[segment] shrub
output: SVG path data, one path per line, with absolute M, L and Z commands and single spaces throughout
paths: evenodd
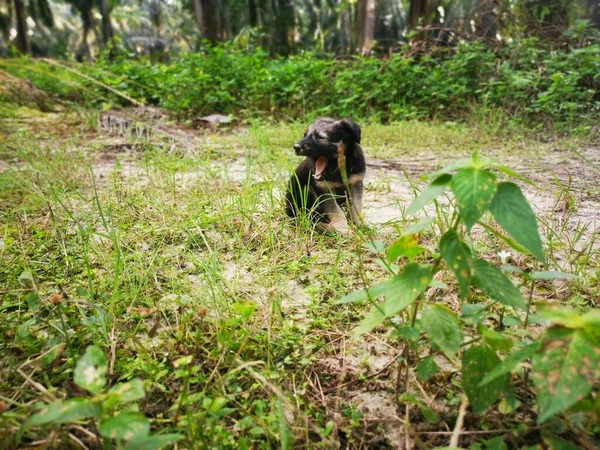
M 304 53 L 286 58 L 271 58 L 260 48 L 248 51 L 226 44 L 209 47 L 202 52 L 185 54 L 171 64 L 153 64 L 143 60 L 132 60 L 121 54 L 112 62 L 102 59 L 94 66 L 76 66 L 70 71 L 25 60 L 0 62 L 0 66 L 22 77 L 26 76 L 37 86 L 62 98 L 78 99 L 125 104 L 127 95 L 147 104 L 162 106 L 182 119 L 213 113 L 228 113 L 244 118 L 255 116 L 298 119 L 312 114 L 393 120 L 433 117 L 452 119 L 463 117 L 475 105 L 498 108 L 509 114 L 537 120 L 571 121 L 575 118 L 597 117 L 600 110 L 600 44 L 593 43 L 585 47 L 551 50 L 540 46 L 534 38 L 512 42 L 496 51 L 480 43 L 463 43 L 451 48 L 438 48 L 425 55 L 406 56 L 407 52 L 395 54 L 387 58 L 363 57 L 341 60 Z M 126 95 L 121 98 L 103 84 Z
M 582 314 L 563 306 L 538 304 L 538 317 L 534 320 L 532 298 L 534 285 L 541 280 L 577 278 L 567 273 L 535 269 L 546 262 L 535 214 L 516 183 L 499 180 L 497 173 L 516 176 L 510 169 L 490 161 L 480 160 L 475 153 L 472 158 L 454 163 L 433 176 L 430 184 L 406 211 L 411 215 L 450 190 L 450 210 L 433 218 L 426 218 L 409 228 L 385 251 L 378 245 L 369 246 L 390 274 L 388 279 L 342 298 L 339 303 L 366 303 L 371 308 L 355 331 L 357 335 L 366 333 L 385 323 L 403 350 L 401 360 L 406 368 L 399 370 L 408 386 L 409 367 L 414 367 L 420 380 L 425 382 L 438 371 L 433 355 L 437 354 L 462 365 L 460 385 L 474 412 L 480 415 L 503 399 L 502 411 L 514 411 L 527 401 L 527 394 L 516 395 L 517 382 L 535 390 L 537 401 L 537 420 L 541 425 L 561 413 L 578 412 L 571 416 L 574 428 L 592 426 L 596 420 L 594 402 L 598 389 L 597 381 L 600 377 L 600 341 L 597 328 L 600 323 L 600 311 L 592 309 Z M 477 252 L 470 238 L 471 230 L 477 224 L 497 240 L 494 245 L 504 245 L 531 256 L 526 271 L 504 262 L 499 266 Z M 434 276 L 442 271 L 453 274 L 456 284 L 451 288 L 460 294 L 460 315 L 425 293 L 431 287 L 447 293 L 450 288 Z M 442 235 L 436 249 L 419 246 L 419 233 L 433 225 L 441 230 Z M 525 287 L 530 294 L 526 300 L 519 289 Z M 537 325 L 543 323 L 553 325 L 541 331 Z M 402 398 L 412 404 L 418 400 Z

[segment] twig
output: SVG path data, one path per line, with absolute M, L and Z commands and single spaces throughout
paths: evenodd
M 421 431 L 413 430 L 409 432 L 405 431 L 398 431 L 399 434 L 426 435 L 437 436 L 443 436 L 452 435 L 454 431 Z M 497 429 L 493 430 L 481 430 L 465 431 L 461 431 L 461 435 L 481 435 L 498 434 L 510 432 L 515 430 L 507 429 Z M 404 423 L 403 419 L 398 418 L 394 419 L 371 418 L 363 418 L 362 421 L 372 423 Z M 541 427 L 532 427 L 534 428 L 529 428 L 529 430 L 539 429 Z
M 81 440 L 71 433 L 68 433 L 69 438 L 80 446 L 85 450 L 89 450 L 89 449 Z
M 52 401 L 56 400 L 56 398 L 53 393 L 49 392 L 48 391 L 44 386 L 39 383 L 38 383 L 32 379 L 19 368 L 18 367 L 17 371 L 29 384 L 39 391 L 44 394 L 46 394 L 49 396 Z
M 535 285 L 535 280 L 531 279 L 531 286 L 529 294 L 526 312 L 526 314 L 523 326 L 524 329 L 527 329 L 528 321 L 530 313 L 531 306 Z
M 59 67 L 77 75 L 110 91 L 115 94 L 144 109 L 145 107 L 142 103 L 119 91 L 106 84 L 95 79 L 85 74 L 47 58 L 42 58 L 41 61 L 53 66 Z
M 87 429 L 80 425 L 74 424 L 69 427 L 73 429 L 74 429 L 88 436 L 91 440 L 96 441 L 98 441 L 98 437 L 93 433 Z
M 108 372 L 109 376 L 112 376 L 114 373 L 114 366 L 116 355 L 116 349 L 115 328 L 113 324 L 113 326 L 110 335 L 111 342 L 110 351 L 110 356 Z
M 466 414 L 466 410 L 468 405 L 468 401 L 467 397 L 463 393 L 461 404 L 460 404 L 458 417 L 456 422 L 454 430 L 453 430 L 450 442 L 449 447 L 458 447 L 458 443 L 460 435 L 462 432 L 464 422 L 464 418 Z

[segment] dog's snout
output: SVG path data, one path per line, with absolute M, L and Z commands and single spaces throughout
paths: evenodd
M 296 154 L 299 154 L 301 152 L 302 148 L 302 147 L 299 143 L 295 143 L 297 144 L 294 144 L 294 149 Z

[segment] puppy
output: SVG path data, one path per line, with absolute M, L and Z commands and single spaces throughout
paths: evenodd
M 302 214 L 308 214 L 312 222 L 323 231 L 335 231 L 344 235 L 348 230 L 348 222 L 341 207 L 345 205 L 353 222 L 359 224 L 362 217 L 363 180 L 366 169 L 365 157 L 360 146 L 361 130 L 359 126 L 349 119 L 336 120 L 328 118 L 319 118 L 310 125 L 302 138 L 294 146 L 295 154 L 307 157 L 296 169 L 290 181 L 286 198 L 286 212 L 289 217 L 295 218 Z

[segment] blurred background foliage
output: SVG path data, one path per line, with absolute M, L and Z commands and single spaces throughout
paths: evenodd
M 586 117 L 596 119 L 600 110 L 600 0 L 0 0 L 0 56 L 11 57 L 26 54 L 39 59 L 0 59 L 3 75 L 19 77 L 57 97 L 101 103 L 130 103 L 130 97 L 147 105 L 157 105 L 185 118 L 216 112 L 248 116 L 296 118 L 312 114 L 348 115 L 386 121 L 424 117 L 455 118 L 476 109 L 491 118 L 496 112 L 515 119 L 532 118 L 572 123 Z
M 438 45 L 451 45 L 459 41 L 478 39 L 496 45 L 524 37 L 534 36 L 564 44 L 565 32 L 600 29 L 600 2 L 596 0 L 187 0 L 0 0 L 0 55 L 7 56 L 12 50 L 39 56 L 93 60 L 113 38 L 129 52 L 163 59 L 188 51 L 201 50 L 204 40 L 211 43 L 232 41 L 243 47 L 260 46 L 272 54 L 285 55 L 306 50 L 344 55 L 359 52 L 363 54 L 392 52 L 407 42 L 424 41 Z

